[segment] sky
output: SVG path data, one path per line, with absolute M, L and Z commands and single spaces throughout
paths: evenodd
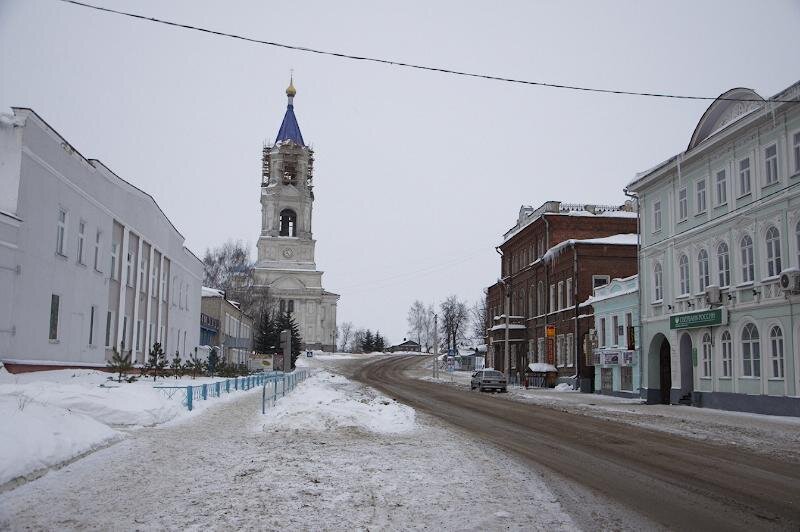
M 100 159 L 116 173 L 152 195 L 197 255 L 232 238 L 250 244 L 253 254 L 260 229 L 260 160 L 263 141 L 274 141 L 286 107 L 285 89 L 292 69 L 296 88 L 295 109 L 304 139 L 316 149 L 314 227 L 317 263 L 326 289 L 340 294 L 338 321 L 379 330 L 394 343 L 407 335 L 406 314 L 414 299 L 437 305 L 452 293 L 472 303 L 499 277 L 498 245 L 523 204 L 537 206 L 549 200 L 596 204 L 622 204 L 624 186 L 639 172 L 686 148 L 694 127 L 710 102 L 608 95 L 511 84 L 347 60 L 232 40 L 98 12 L 52 0 L 0 0 L 0 113 L 12 106 L 31 107 L 85 156 Z M 98 5 L 276 42 L 521 79 L 603 88 L 716 97 L 732 87 L 747 86 L 767 98 L 800 79 L 800 1 L 511 1 L 491 3 L 466 1 L 296 2 L 177 0 L 90 0 Z

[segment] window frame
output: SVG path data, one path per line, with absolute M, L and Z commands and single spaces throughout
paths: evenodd
M 740 272 L 742 277 L 742 284 L 749 283 L 753 283 L 755 278 L 753 241 L 751 236 L 745 233 L 739 241 L 739 245 L 741 264 Z M 743 245 L 746 239 L 748 242 L 747 246 Z
M 697 261 L 698 265 L 698 288 L 700 293 L 704 293 L 706 288 L 711 284 L 710 279 L 710 271 L 709 256 L 706 249 L 702 248 L 698 253 Z
M 565 288 L 566 292 L 566 295 L 565 299 L 567 308 L 571 308 L 574 304 L 573 299 L 573 278 L 571 277 L 566 280 Z
M 782 380 L 785 378 L 785 346 L 784 337 L 781 325 L 773 325 L 770 329 L 769 338 L 771 379 Z
M 733 378 L 733 347 L 732 336 L 729 330 L 725 329 L 722 333 L 720 342 L 722 354 L 721 358 L 722 368 L 722 374 L 720 378 Z
M 722 288 L 729 287 L 731 282 L 730 267 L 730 250 L 727 242 L 723 241 L 717 245 L 717 262 L 719 286 Z M 720 251 L 724 246 L 725 250 L 724 253 Z
M 791 133 L 792 147 L 792 151 L 794 159 L 794 168 L 793 175 L 800 173 L 800 130 L 796 130 Z
M 686 253 L 681 253 L 678 263 L 680 296 L 688 296 L 691 294 L 690 269 L 688 257 Z
M 689 211 L 688 208 L 688 187 L 683 187 L 678 190 L 678 221 L 679 223 L 687 220 Z
M 740 198 L 748 195 L 752 193 L 752 182 L 751 177 L 752 173 L 751 157 L 747 156 L 737 161 L 739 180 L 739 186 L 738 195 Z M 745 191 L 745 182 L 747 186 Z
M 707 192 L 706 177 L 697 181 L 695 185 L 696 197 L 696 206 L 695 215 L 701 215 L 707 213 Z
M 112 240 L 110 258 L 111 262 L 110 267 L 111 270 L 110 275 L 111 280 L 118 280 L 118 265 L 119 245 Z
M 727 204 L 727 172 L 725 168 L 723 168 L 715 172 L 715 187 L 716 199 L 715 207 L 720 207 Z
M 55 254 L 61 257 L 66 257 L 67 237 L 68 215 L 68 211 L 62 207 L 58 207 L 56 245 Z
M 765 233 L 766 258 L 767 262 L 767 278 L 771 278 L 779 276 L 782 270 L 782 260 L 780 240 L 780 232 L 776 226 L 770 225 Z M 770 237 L 771 232 L 775 237 Z
M 80 265 L 85 266 L 84 256 L 85 254 L 85 238 L 86 222 L 81 219 L 78 223 L 78 239 L 76 251 L 76 263 Z
M 661 200 L 660 199 L 653 201 L 653 233 L 659 233 L 662 229 L 662 219 Z
M 702 373 L 701 378 L 708 379 L 713 377 L 712 371 L 713 363 L 713 346 L 711 334 L 707 332 L 703 334 L 701 341 L 702 351 Z
M 764 182 L 765 187 L 775 184 L 779 182 L 778 167 L 778 150 L 777 141 L 763 147 L 765 179 Z M 771 157 L 767 153 L 770 149 L 774 149 L 774 153 Z
M 102 273 L 101 265 L 102 265 L 101 255 L 102 241 L 102 231 L 98 229 L 96 232 L 95 242 L 94 249 L 94 268 L 97 273 Z
M 51 293 L 51 301 L 49 315 L 49 322 L 48 339 L 50 343 L 58 343 L 60 340 L 60 334 L 61 330 L 60 325 L 60 321 L 61 307 L 60 302 L 61 294 Z
M 611 279 L 610 275 L 598 274 L 596 275 L 592 275 L 592 292 L 593 294 L 595 289 L 608 285 L 610 283 Z M 599 285 L 595 282 L 598 280 L 604 280 L 605 282 Z
M 760 334 L 755 324 L 749 322 L 744 325 L 740 337 L 742 357 L 742 376 L 746 378 L 761 378 Z M 749 336 L 745 340 L 745 333 Z
M 663 302 L 663 268 L 660 262 L 656 261 L 653 267 L 654 291 L 654 297 L 655 295 L 654 303 Z

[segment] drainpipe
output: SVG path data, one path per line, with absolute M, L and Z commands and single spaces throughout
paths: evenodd
M 503 271 L 503 265 L 502 258 L 504 254 L 500 247 L 496 245 L 495 250 L 501 257 L 501 277 L 499 280 L 503 287 L 503 305 L 505 317 L 505 325 L 504 358 L 504 367 L 503 369 L 508 381 L 510 374 L 508 369 L 509 363 L 509 310 L 510 312 L 508 301 L 508 288 L 506 282 L 502 279 Z M 492 365 L 496 365 L 494 359 Z M 493 355 L 494 353 L 494 345 L 493 347 Z
M 577 248 L 574 242 L 573 244 L 573 278 L 572 297 L 574 297 L 574 303 L 575 307 L 574 314 L 574 328 L 573 351 L 575 367 L 575 378 L 576 382 L 580 387 L 580 361 L 578 355 L 578 343 L 579 339 L 578 332 L 579 329 L 578 324 L 579 303 L 574 295 L 578 293 L 578 265 Z
M 642 322 L 643 314 L 643 290 L 642 275 L 641 250 L 641 229 L 640 204 L 638 195 L 630 192 L 627 187 L 623 189 L 623 193 L 634 200 L 636 204 L 637 220 L 637 273 L 638 295 L 638 303 L 640 328 L 639 341 L 639 352 L 640 396 L 641 398 L 644 381 L 643 368 L 643 354 L 644 348 L 643 344 L 644 338 Z M 635 339 L 635 331 L 634 333 L 634 341 Z

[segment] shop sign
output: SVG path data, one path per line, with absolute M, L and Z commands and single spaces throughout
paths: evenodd
M 692 328 L 709 327 L 727 324 L 728 318 L 726 307 L 718 308 L 683 314 L 674 315 L 670 316 L 670 330 Z
M 616 365 L 629 366 L 634 364 L 636 359 L 636 352 L 629 350 L 619 350 L 595 349 L 593 352 L 593 359 L 594 365 Z

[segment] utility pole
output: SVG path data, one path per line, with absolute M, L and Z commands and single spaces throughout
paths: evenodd
M 433 374 L 433 378 L 438 378 L 438 317 L 436 313 L 434 313 L 434 330 L 433 347 L 434 351 Z

